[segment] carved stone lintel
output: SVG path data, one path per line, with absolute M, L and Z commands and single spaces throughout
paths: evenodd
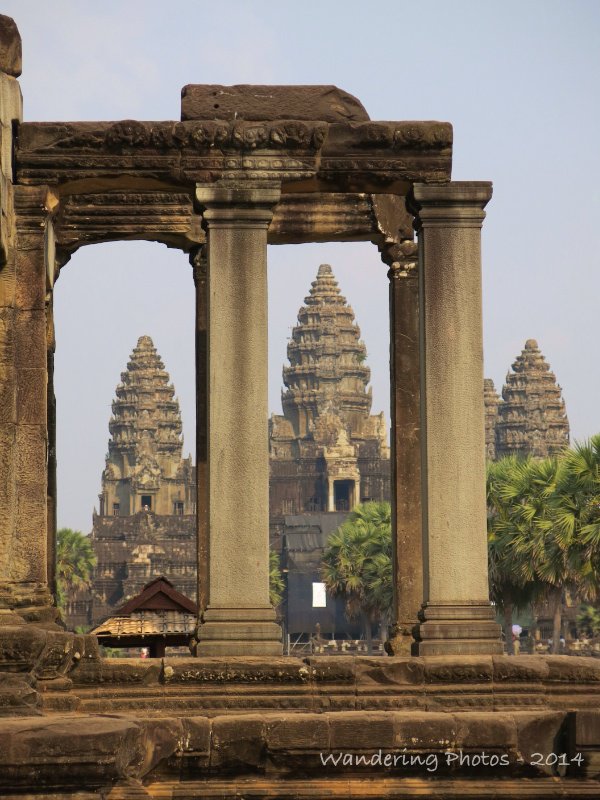
M 224 179 L 257 180 L 268 178 L 289 181 L 312 181 L 310 192 L 319 191 L 319 179 L 342 191 L 370 191 L 369 184 L 379 190 L 395 183 L 407 189 L 410 182 L 445 181 L 450 177 L 452 131 L 450 124 L 427 122 L 374 122 L 329 124 L 321 121 L 286 119 L 277 121 L 211 120 L 176 122 L 143 122 L 139 121 L 67 123 L 25 123 L 21 126 L 17 159 L 19 180 L 27 183 L 62 182 L 92 178 L 121 179 L 123 175 L 181 186 L 196 182 L 209 183 Z

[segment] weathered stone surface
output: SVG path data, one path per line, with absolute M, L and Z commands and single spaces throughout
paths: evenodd
M 112 684 L 137 685 L 158 684 L 161 667 L 161 662 L 157 660 L 141 659 L 117 659 L 105 658 L 100 660 L 90 659 L 82 659 L 69 675 L 75 684 Z
M 524 655 L 517 658 L 502 655 L 503 656 L 492 656 L 493 672 L 493 681 L 522 681 L 535 682 L 545 680 L 549 674 L 549 669 L 548 662 L 544 659 L 540 659 L 539 656 L 530 656 Z
M 16 261 L 16 276 L 17 280 L 15 298 L 17 308 L 25 310 L 37 309 L 43 311 L 45 307 L 46 291 L 46 268 L 43 250 L 18 250 Z
M 564 752 L 564 728 L 568 716 L 562 712 L 544 712 L 526 713 L 515 715 L 517 734 L 517 749 L 526 764 L 531 765 L 532 758 L 534 753 L 541 753 L 545 759 L 547 754 Z M 555 773 L 555 767 L 544 764 L 531 769 L 544 774 L 550 775 Z
M 490 749 L 495 751 L 508 752 L 515 750 L 517 743 L 517 731 L 514 719 L 511 715 L 504 713 L 475 713 L 455 714 L 454 717 L 457 727 L 456 739 L 459 747 L 475 749 L 480 751 Z
M 348 711 L 346 712 L 328 712 L 326 715 L 329 725 L 331 749 L 337 750 L 351 750 L 358 749 L 371 750 L 375 741 L 378 747 L 389 748 L 395 747 L 395 718 L 391 714 L 372 712 Z
M 220 122 L 23 123 L 20 129 L 17 175 L 21 183 L 32 185 L 87 180 L 91 194 L 103 189 L 105 179 L 111 179 L 113 191 L 146 191 L 150 189 L 188 191 L 197 183 L 207 185 L 220 179 L 238 183 L 274 181 L 290 192 L 299 180 L 305 192 L 323 192 L 323 180 L 331 191 L 405 194 L 412 181 L 437 182 L 450 179 L 452 129 L 448 123 L 428 122 L 329 123 L 297 120 L 254 122 L 224 120 Z
M 329 746 L 329 730 L 331 717 L 327 715 L 303 714 L 292 714 L 287 716 L 283 716 L 278 719 L 268 719 L 266 726 L 266 741 L 269 751 L 308 750 L 326 750 Z
M 158 717 L 150 720 L 142 720 L 140 724 L 142 735 L 142 747 L 144 751 L 144 756 L 137 767 L 136 771 L 138 776 L 144 776 L 151 772 L 158 764 L 165 761 L 177 752 L 181 751 L 185 745 L 187 730 L 184 731 L 182 720 L 170 717 Z
M 5 424 L 14 425 L 17 421 L 17 376 L 16 369 L 11 365 L 3 366 L 0 375 L 0 424 L 7 425 Z M 11 430 L 6 428 L 5 436 L 13 437 Z
M 31 626 L 3 626 L 0 630 L 0 670 L 12 672 L 28 672 L 32 671 L 40 656 L 46 644 L 46 635 L 43 631 Z
M 453 656 L 431 656 L 423 659 L 424 671 L 424 678 L 426 683 L 485 683 L 491 681 L 493 676 L 493 664 L 491 656 L 465 656 L 461 657 Z
M 568 774 L 580 777 L 589 777 L 598 780 L 600 776 L 600 714 L 596 711 L 581 711 L 574 714 L 569 714 L 566 723 L 567 736 L 566 741 L 567 754 L 569 758 Z M 579 763 L 573 760 L 574 758 L 578 759 Z
M 22 67 L 22 44 L 20 35 L 17 27 L 13 19 L 5 15 L 0 15 L 0 71 L 17 78 L 21 75 Z
M 35 687 L 35 681 L 28 675 L 13 675 L 9 673 L 0 673 L 0 716 L 30 715 L 39 714 L 38 708 L 39 700 Z M 0 730 L 2 723 L 0 721 Z
M 581 657 L 547 656 L 545 660 L 549 670 L 547 680 L 550 683 L 556 682 L 587 683 L 595 683 L 600 681 L 600 663 L 597 659 L 590 657 Z
M 82 783 L 108 785 L 115 779 L 126 777 L 136 772 L 145 759 L 145 749 L 139 725 L 131 719 L 112 717 L 88 717 L 79 720 L 75 717 L 58 715 L 50 718 L 3 720 L 0 725 L 0 789 L 15 789 L 21 786 L 38 789 L 45 786 L 79 787 Z
M 266 719 L 262 716 L 249 714 L 241 716 L 216 717 L 212 722 L 212 741 L 210 761 L 211 767 L 226 766 L 228 770 L 239 771 L 253 771 L 264 766 L 266 759 Z
M 457 723 L 455 717 L 450 714 L 429 712 L 425 714 L 418 712 L 397 712 L 392 715 L 394 731 L 394 739 L 393 744 L 396 750 L 400 750 L 405 747 L 416 750 L 443 750 L 455 746 L 457 741 Z
M 356 683 L 358 688 L 371 688 L 376 687 L 381 690 L 389 689 L 394 692 L 404 687 L 409 686 L 421 685 L 424 681 L 424 669 L 423 660 L 418 658 L 406 659 L 395 659 L 362 657 L 355 660 Z
M 319 120 L 330 122 L 362 121 L 369 120 L 368 114 L 358 99 L 334 86 L 300 85 L 281 86 L 239 85 L 230 86 L 189 84 L 182 88 L 182 120 L 266 120 L 296 119 L 301 120 Z
M 211 738 L 211 721 L 206 717 L 186 717 L 182 719 L 183 733 L 181 752 L 185 757 L 187 762 L 191 764 L 194 759 L 193 764 L 198 767 L 207 766 L 210 752 Z

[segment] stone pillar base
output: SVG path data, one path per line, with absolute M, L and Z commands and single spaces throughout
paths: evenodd
M 53 630 L 64 630 L 58 609 L 53 604 L 53 599 L 47 585 L 42 583 L 0 583 L 0 626 L 30 623 Z
M 494 655 L 503 653 L 503 644 L 501 638 L 501 627 L 495 620 L 495 611 L 489 602 L 467 604 L 424 604 L 420 613 L 421 622 L 415 629 L 417 641 L 418 655 Z
M 204 622 L 199 629 L 200 640 L 197 650 L 199 656 L 283 655 L 281 627 L 275 622 L 275 611 L 272 607 L 252 608 L 226 608 L 209 606 L 204 615 Z

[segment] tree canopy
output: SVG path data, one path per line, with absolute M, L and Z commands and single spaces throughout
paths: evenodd
M 89 537 L 78 531 L 67 528 L 62 528 L 57 531 L 56 552 L 56 586 L 57 604 L 59 608 L 64 609 L 67 598 L 70 593 L 89 586 L 91 578 L 92 570 L 96 563 L 96 558 Z
M 387 622 L 391 613 L 393 598 L 391 528 L 391 504 L 384 502 L 369 502 L 356 507 L 341 526 L 330 536 L 323 560 L 323 577 L 328 593 L 334 597 L 342 597 L 345 602 L 346 613 L 349 618 L 364 617 L 366 637 L 370 642 L 370 622 L 375 621 Z
M 543 459 L 507 457 L 488 466 L 488 535 L 490 555 L 490 578 L 492 599 L 506 612 L 544 597 L 551 605 L 554 617 L 553 648 L 557 652 L 560 638 L 562 604 L 566 590 L 588 602 L 596 598 L 600 583 L 600 434 L 554 457 Z

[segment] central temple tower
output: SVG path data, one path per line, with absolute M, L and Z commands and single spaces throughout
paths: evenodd
M 298 324 L 294 327 L 287 351 L 290 365 L 283 368 L 284 390 L 282 394 L 283 416 L 272 415 L 270 422 L 271 524 L 276 524 L 284 515 L 308 512 L 349 511 L 357 503 L 369 500 L 389 500 L 390 492 L 389 455 L 384 414 L 371 415 L 370 371 L 366 364 L 366 348 L 360 337 L 353 310 L 342 295 L 330 265 L 321 265 L 298 315 Z

